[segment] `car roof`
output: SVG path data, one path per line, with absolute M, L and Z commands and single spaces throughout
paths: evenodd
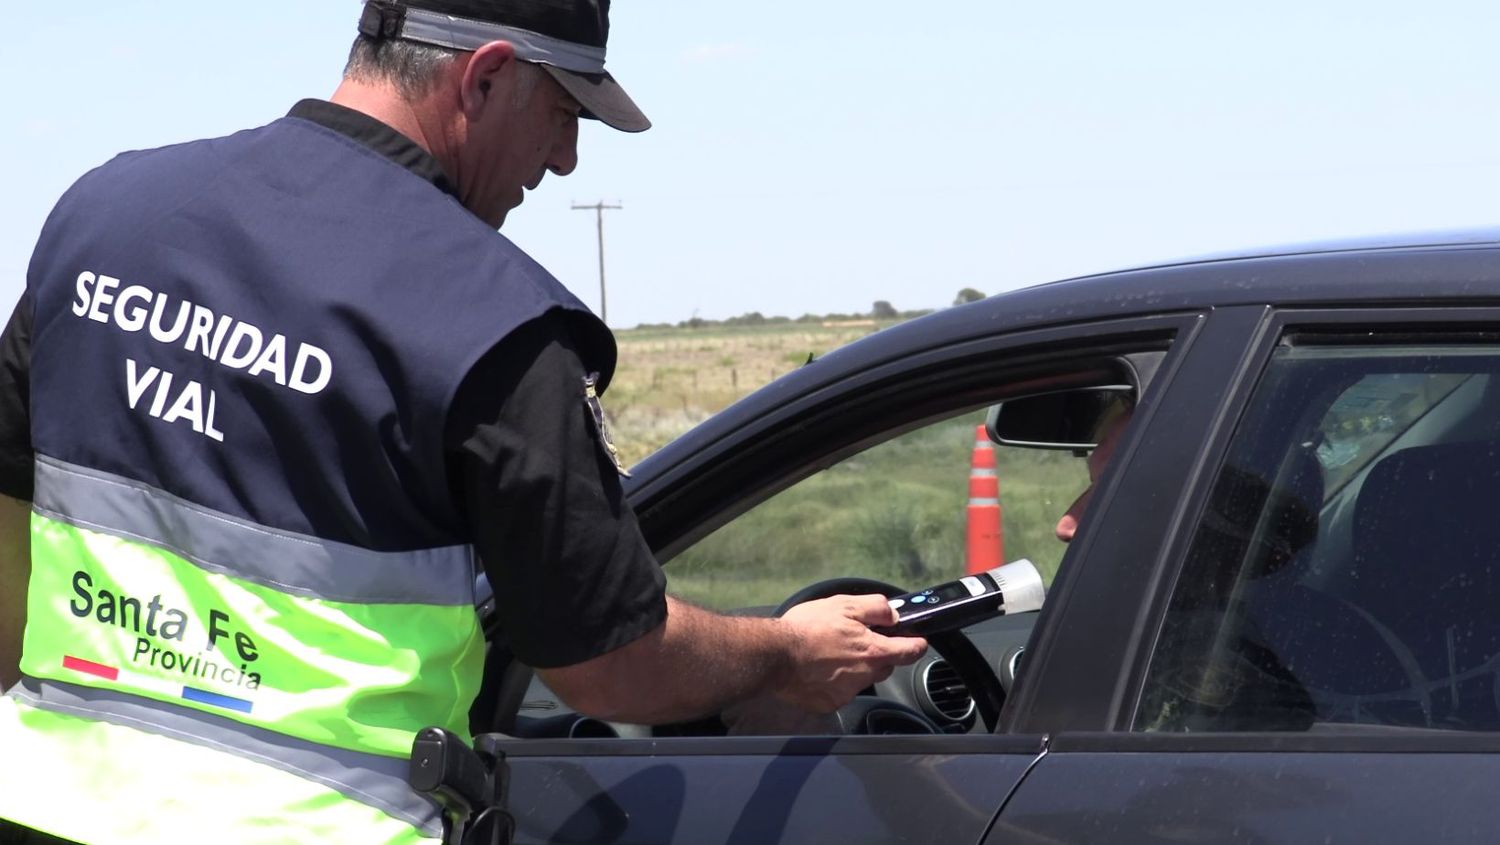
M 1000 294 L 986 300 L 1064 309 L 1072 319 L 1086 319 L 1090 312 L 1103 315 L 1261 304 L 1294 306 L 1332 304 L 1490 299 L 1500 298 L 1500 229 L 1369 237 L 1222 253 L 1067 279 Z
M 1156 262 L 1124 268 L 1134 270 L 1245 259 L 1348 252 L 1430 247 L 1447 247 L 1465 245 L 1500 245 L 1500 227 L 1485 228 L 1399 232 L 1251 247 L 1192 255 L 1174 260 Z

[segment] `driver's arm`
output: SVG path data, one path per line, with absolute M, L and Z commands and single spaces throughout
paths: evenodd
M 618 473 L 599 440 L 584 400 L 583 367 L 564 317 L 554 312 L 516 330 L 474 366 L 456 395 L 448 426 L 449 468 L 457 499 L 464 503 L 495 596 L 501 640 L 520 661 L 537 668 L 553 690 L 578 711 L 620 721 L 643 723 L 685 719 L 714 712 L 724 703 L 768 691 L 804 707 L 825 711 L 837 707 L 897 664 L 913 662 L 925 648 L 923 641 L 889 639 L 869 632 L 868 624 L 891 624 L 895 618 L 882 596 L 811 602 L 777 620 L 724 617 L 665 597 L 665 580 L 624 497 Z

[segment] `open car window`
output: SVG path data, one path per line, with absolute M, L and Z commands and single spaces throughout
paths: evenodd
M 976 436 L 983 436 L 986 413 L 982 410 L 961 414 L 897 436 L 840 462 L 773 496 L 678 555 L 666 568 L 671 593 L 716 610 L 774 607 L 800 588 L 823 579 L 848 576 L 870 578 L 913 589 L 956 578 L 965 572 L 967 505 Z M 1084 459 L 1065 452 L 994 447 L 1003 517 L 1003 558 L 1030 558 L 1050 584 L 1066 547 L 1053 534 L 1058 519 L 1089 483 Z
M 1179 576 L 1138 707 L 1135 728 L 1150 731 L 1280 731 L 1405 729 L 1500 731 L 1500 562 L 1500 523 L 1492 513 L 1500 496 L 1500 343 L 1492 338 L 1404 338 L 1358 344 L 1311 336 L 1289 338 L 1276 351 L 1239 424 Z

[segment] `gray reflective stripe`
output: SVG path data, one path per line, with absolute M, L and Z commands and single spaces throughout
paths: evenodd
M 162 547 L 209 571 L 265 585 L 289 594 L 333 601 L 370 604 L 385 603 L 474 606 L 474 559 L 470 546 L 458 546 L 403 552 L 380 552 L 290 532 L 278 531 L 193 504 L 133 480 L 37 455 L 34 508 L 39 514 L 80 527 Z
M 968 506 L 999 506 L 1000 502 L 998 498 L 991 497 L 989 498 L 970 498 L 968 501 Z
M 526 30 L 495 23 L 474 20 L 408 7 L 405 14 L 404 25 L 396 37 L 461 50 L 474 50 L 490 42 L 504 40 L 516 47 L 516 55 L 523 60 L 549 64 L 564 70 L 595 74 L 605 72 L 606 49 L 569 42 Z
M 215 716 L 119 693 L 26 677 L 6 694 L 39 709 L 127 727 L 241 757 L 315 782 L 354 800 L 382 811 L 436 839 L 442 836 L 442 809 L 435 801 L 415 791 L 406 781 L 408 760 L 342 750 L 296 739 Z
M 973 477 L 997 477 L 997 471 L 994 469 L 971 469 L 970 476 Z

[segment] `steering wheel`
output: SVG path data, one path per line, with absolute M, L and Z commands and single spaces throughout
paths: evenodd
M 998 675 L 968 637 L 960 630 L 927 636 L 928 644 L 952 666 L 973 696 L 982 721 L 991 733 L 996 731 L 1006 694 Z M 886 582 L 860 577 L 836 577 L 803 587 L 785 600 L 776 609 L 773 615 L 780 617 L 793 606 L 806 602 L 838 595 L 882 594 L 888 598 L 903 595 L 909 591 Z

